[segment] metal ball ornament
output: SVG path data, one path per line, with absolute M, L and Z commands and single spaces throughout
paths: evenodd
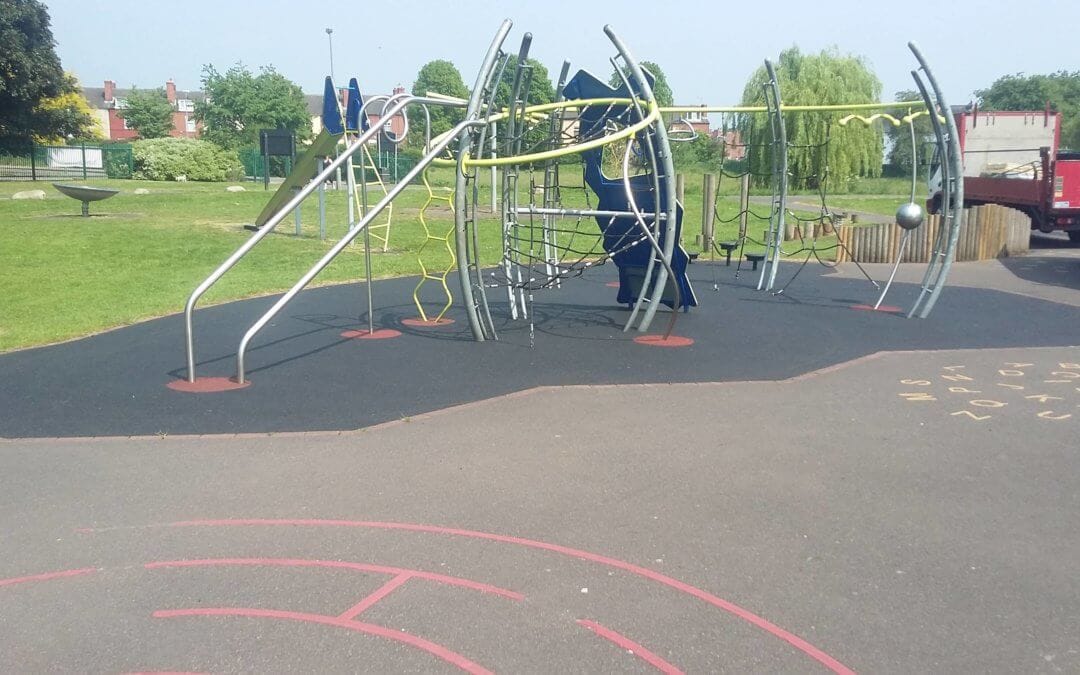
M 909 202 L 900 206 L 896 213 L 896 223 L 902 228 L 906 230 L 914 230 L 922 224 L 924 219 L 923 209 L 917 204 L 913 202 Z

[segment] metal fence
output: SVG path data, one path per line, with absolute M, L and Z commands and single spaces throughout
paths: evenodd
M 130 144 L 117 143 L 96 145 L 83 144 L 66 146 L 30 144 L 22 148 L 8 147 L 0 150 L 0 180 L 36 181 L 41 180 L 101 178 L 131 178 L 133 173 L 133 156 Z
M 244 175 L 249 179 L 255 181 L 263 180 L 266 176 L 268 168 L 270 177 L 286 177 L 291 173 L 294 163 L 293 158 L 286 156 L 270 156 L 268 162 L 264 163 L 264 158 L 259 149 L 260 148 L 241 148 L 237 153 L 240 161 L 244 168 Z
M 357 181 L 365 180 L 370 183 L 376 180 L 376 170 L 383 181 L 395 183 L 416 165 L 418 158 L 410 155 L 379 152 L 372 154 L 373 165 L 364 160 L 364 167 L 358 159 L 354 167 L 354 174 Z M 258 148 L 246 148 L 238 150 L 238 156 L 244 168 L 245 176 L 252 180 L 258 181 L 264 178 L 266 171 L 263 158 Z M 270 157 L 269 171 L 270 177 L 284 177 L 291 173 L 293 162 L 289 157 Z

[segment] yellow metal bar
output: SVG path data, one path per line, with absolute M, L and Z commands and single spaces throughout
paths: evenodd
M 389 245 L 390 230 L 393 218 L 393 201 L 386 208 L 386 220 L 381 225 L 368 225 L 371 236 L 381 243 L 382 251 L 387 253 Z M 366 184 L 367 179 L 366 172 L 369 166 L 373 169 L 377 184 L 384 196 L 389 193 L 381 177 L 378 167 L 374 161 L 366 144 L 362 151 L 363 158 L 362 179 Z M 362 216 L 362 208 L 357 204 Z M 379 230 L 384 230 L 380 235 Z
M 846 116 L 837 121 L 839 125 L 845 126 L 853 120 L 857 120 L 868 126 L 878 119 L 883 119 L 896 126 L 909 123 L 921 116 L 927 116 L 931 113 L 925 110 L 911 113 L 900 119 L 898 119 L 886 113 L 877 113 L 867 117 L 853 114 Z M 943 122 L 945 121 L 944 117 L 938 115 L 939 119 Z
M 867 117 L 853 114 L 846 116 L 837 121 L 840 126 L 845 126 L 853 120 L 857 120 L 868 126 L 879 119 L 886 120 L 894 126 L 901 126 L 901 121 L 891 115 L 884 113 L 876 113 Z
M 917 101 L 908 101 L 904 102 L 870 103 L 831 104 L 825 105 L 780 105 L 780 111 L 785 112 L 816 112 L 839 111 L 868 110 L 882 110 L 924 108 L 925 103 Z M 698 106 L 678 106 L 660 107 L 661 113 L 705 112 L 756 113 L 768 112 L 765 106 L 721 106 L 702 105 Z
M 610 135 L 582 143 L 552 150 L 524 155 L 474 159 L 466 155 L 462 163 L 463 167 L 487 167 L 529 163 L 559 158 L 609 144 L 634 135 L 658 119 L 662 113 L 697 112 L 763 113 L 768 111 L 764 106 L 706 106 L 686 106 L 652 107 L 646 118 L 637 123 Z M 826 105 L 780 105 L 782 112 L 822 112 L 835 111 L 912 109 L 926 106 L 922 102 L 861 103 Z M 567 100 L 528 106 L 523 110 L 528 116 L 559 109 L 578 109 L 600 105 L 630 105 L 633 101 L 627 98 L 600 98 L 592 99 Z M 509 113 L 506 109 L 485 118 L 485 122 L 496 122 L 506 119 Z M 453 159 L 434 160 L 436 165 L 454 165 Z M 887 120 L 897 123 L 894 117 L 881 113 Z
M 634 135 L 660 118 L 660 108 L 652 107 L 648 115 L 640 121 L 612 134 L 586 142 L 553 150 L 515 156 L 482 159 L 473 159 L 467 155 L 462 160 L 462 167 L 484 167 L 523 164 L 549 160 L 580 153 L 587 150 L 603 146 Z
M 448 275 L 456 268 L 456 253 L 451 241 L 455 233 L 453 222 L 443 237 L 433 235 L 425 216 L 429 207 L 436 201 L 445 201 L 453 213 L 453 190 L 446 195 L 436 196 L 428 178 L 428 172 L 426 168 L 421 175 L 423 184 L 427 192 L 427 198 L 419 211 L 418 218 L 423 229 L 425 238 L 416 252 L 417 260 L 421 269 L 421 274 L 418 282 L 413 291 L 413 300 L 421 319 L 426 322 L 441 320 L 453 303 L 453 297 L 447 282 Z M 427 281 L 436 281 L 441 285 L 446 299 L 436 317 L 430 318 L 424 308 L 420 298 L 420 291 Z M 433 273 L 425 263 L 424 256 L 425 250 L 431 242 L 437 242 L 444 247 L 449 257 L 449 263 L 441 273 Z

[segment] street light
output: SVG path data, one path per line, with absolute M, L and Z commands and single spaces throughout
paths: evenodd
M 329 48 L 330 58 L 330 72 L 331 80 L 334 81 L 333 51 L 332 42 L 332 37 L 333 29 L 328 26 L 325 30 L 328 37 Z

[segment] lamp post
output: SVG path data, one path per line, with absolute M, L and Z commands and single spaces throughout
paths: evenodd
M 325 30 L 328 37 L 329 52 L 330 60 L 330 77 L 332 84 L 335 80 L 334 75 L 332 38 L 333 29 L 328 26 Z M 341 168 L 336 169 L 334 185 L 335 190 L 339 189 L 341 181 Z M 352 220 L 351 212 L 352 210 L 352 199 L 348 200 L 350 211 L 350 224 Z M 334 92 L 336 97 L 340 96 L 335 84 L 335 88 Z M 340 97 L 339 104 L 340 106 Z
M 328 37 L 330 60 L 330 73 L 331 79 L 333 82 L 334 78 L 333 53 L 332 41 L 332 37 L 333 29 L 328 26 L 325 30 Z

